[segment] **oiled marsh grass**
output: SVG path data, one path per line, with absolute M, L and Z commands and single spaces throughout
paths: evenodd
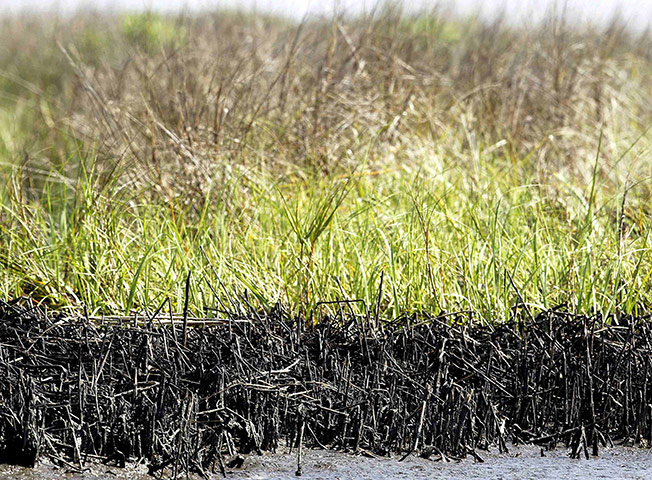
M 652 71 L 649 35 L 634 37 L 616 23 L 604 30 L 567 25 L 557 20 L 531 30 L 450 19 L 429 12 L 412 18 L 388 7 L 369 18 L 315 20 L 297 24 L 281 19 L 224 12 L 204 17 L 70 18 L 55 34 L 44 20 L 34 20 L 43 32 L 20 44 L 28 21 L 3 33 L 0 143 L 3 183 L 0 187 L 0 296 L 31 295 L 52 305 L 118 312 L 158 305 L 168 296 L 175 311 L 183 309 L 186 273 L 191 272 L 190 305 L 199 310 L 220 304 L 201 276 L 226 286 L 225 303 L 244 295 L 263 308 L 281 300 L 297 311 L 311 311 L 319 301 L 347 297 L 374 303 L 383 281 L 381 307 L 386 316 L 398 316 L 403 310 L 472 310 L 488 320 L 507 319 L 520 299 L 538 309 L 566 302 L 577 311 L 639 311 L 650 304 L 650 204 L 652 92 L 647 81 Z

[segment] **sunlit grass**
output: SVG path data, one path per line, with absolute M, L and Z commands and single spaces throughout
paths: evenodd
M 592 195 L 590 185 L 555 185 L 561 199 L 554 203 L 546 193 L 552 187 L 523 179 L 516 186 L 505 159 L 497 155 L 479 156 L 476 164 L 482 183 L 471 182 L 464 168 L 439 169 L 427 160 L 406 150 L 406 165 L 377 175 L 359 170 L 346 178 L 287 182 L 266 174 L 234 176 L 223 204 L 206 206 L 199 216 L 193 207 L 142 201 L 111 187 L 97 194 L 91 167 L 72 183 L 48 181 L 33 201 L 21 200 L 15 186 L 22 180 L 15 177 L 3 190 L 2 235 L 4 246 L 1 296 L 9 298 L 27 293 L 56 305 L 85 305 L 92 311 L 118 311 L 151 308 L 170 296 L 176 309 L 182 304 L 185 274 L 192 271 L 192 304 L 196 310 L 215 305 L 216 300 L 202 277 L 217 285 L 218 279 L 236 296 L 247 291 L 256 304 L 268 309 L 277 300 L 309 311 L 320 301 L 342 298 L 362 299 L 372 306 L 379 291 L 380 275 L 384 274 L 383 308 L 394 317 L 405 311 L 471 310 L 493 321 L 509 318 L 517 299 L 516 287 L 526 302 L 537 308 L 548 308 L 564 302 L 581 311 L 607 311 L 632 310 L 649 301 L 651 261 L 648 216 L 626 217 L 619 234 L 619 209 L 624 191 L 609 195 L 598 178 Z M 13 176 L 30 174 L 24 169 Z

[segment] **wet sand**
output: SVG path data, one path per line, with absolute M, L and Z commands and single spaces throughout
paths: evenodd
M 302 468 L 304 479 L 319 480 L 353 479 L 360 480 L 372 479 L 379 480 L 402 479 L 429 480 L 446 479 L 473 480 L 496 479 L 584 479 L 588 480 L 609 479 L 652 479 L 652 450 L 632 447 L 618 447 L 602 450 L 598 458 L 582 459 L 569 459 L 566 449 L 560 448 L 551 452 L 545 452 L 546 457 L 541 457 L 539 448 L 531 446 L 510 447 L 510 454 L 499 454 L 497 449 L 487 452 L 479 451 L 485 461 L 477 464 L 470 456 L 462 461 L 443 462 L 411 457 L 400 463 L 400 456 L 370 458 L 363 456 L 323 450 L 305 450 Z M 142 480 L 155 478 L 147 475 L 145 467 L 131 465 L 124 469 L 99 465 L 93 466 L 83 473 L 71 473 L 48 464 L 42 464 L 34 469 L 0 465 L 0 480 L 20 480 L 51 479 L 92 480 L 127 479 Z M 252 455 L 247 457 L 241 469 L 227 469 L 227 478 L 268 480 L 296 478 L 296 454 L 284 450 L 276 454 Z M 219 479 L 222 475 L 216 474 L 210 478 Z

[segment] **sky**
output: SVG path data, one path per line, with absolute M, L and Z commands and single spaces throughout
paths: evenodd
M 338 8 L 353 12 L 368 9 L 375 5 L 375 0 L 0 0 L 0 13 L 13 13 L 25 10 L 55 10 L 61 12 L 71 12 L 78 8 L 91 8 L 100 10 L 147 9 L 166 11 L 197 10 L 236 6 L 274 12 L 299 18 L 308 13 L 327 14 Z M 453 4 L 457 12 L 464 14 L 479 12 L 487 18 L 504 11 L 512 21 L 535 21 L 543 17 L 552 8 L 559 10 L 565 6 L 571 17 L 600 23 L 608 21 L 616 12 L 634 29 L 645 28 L 652 23 L 652 0 L 442 0 L 417 0 L 420 5 L 433 6 L 438 3 Z M 403 3 L 414 5 L 414 0 Z

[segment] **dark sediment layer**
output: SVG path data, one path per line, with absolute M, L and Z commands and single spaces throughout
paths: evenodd
M 392 453 L 481 458 L 482 450 L 493 444 L 504 450 L 509 442 L 532 442 L 549 448 L 565 442 L 574 456 L 596 454 L 613 440 L 652 443 L 652 337 L 648 318 L 580 316 L 553 309 L 533 317 L 524 310 L 506 325 L 481 325 L 465 312 L 436 317 L 410 316 L 378 327 L 377 317 L 354 314 L 345 303 L 339 318 L 324 317 L 316 324 L 290 318 L 280 307 L 266 314 L 233 315 L 228 320 L 197 322 L 193 329 L 160 324 L 160 320 L 110 322 L 50 315 L 41 309 L 0 302 L 0 461 L 31 465 L 41 457 L 80 468 L 88 460 L 122 463 L 130 459 L 146 459 L 152 474 L 223 471 L 226 456 L 276 449 L 281 444 L 328 447 L 382 454 Z

